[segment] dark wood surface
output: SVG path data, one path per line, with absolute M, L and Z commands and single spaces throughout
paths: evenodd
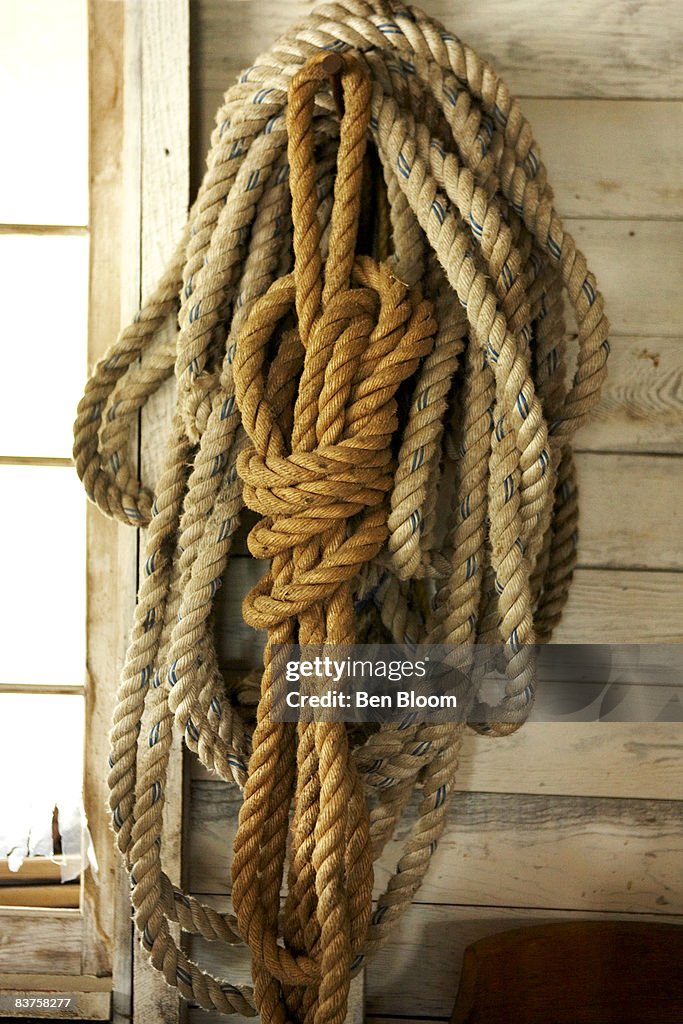
M 596 921 L 564 923 L 508 931 L 473 943 L 465 951 L 461 980 L 451 1024 L 679 1024 L 683 1019 L 683 928 L 675 925 Z

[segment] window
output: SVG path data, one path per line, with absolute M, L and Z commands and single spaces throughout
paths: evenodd
M 4 351 L 16 372 L 3 373 L 0 385 L 0 534 L 5 540 L 0 611 L 5 636 L 0 661 L 0 708 L 4 721 L 14 723 L 0 750 L 0 773 L 13 784 L 4 788 L 0 810 L 0 856 L 7 857 L 9 870 L 0 887 L 0 906 L 20 902 L 23 860 L 60 855 L 62 875 L 80 874 L 81 836 L 80 794 L 83 763 L 83 699 L 85 679 L 85 503 L 70 459 L 72 414 L 86 365 L 88 262 L 87 207 L 87 48 L 85 0 L 31 0 L 7 10 L 1 42 L 1 93 L 14 99 L 8 106 L 8 137 L 14 140 L 0 168 L 0 273 L 6 294 L 2 327 Z M 24 897 L 34 905 L 73 906 L 73 895 L 50 883 L 41 894 L 40 863 L 26 865 L 32 877 Z M 35 119 L 48 101 L 54 115 Z M 51 866 L 45 864 L 46 876 L 52 880 Z
M 0 378 L 0 531 L 3 541 L 0 617 L 3 639 L 0 656 L 0 713 L 4 725 L 0 753 L 0 1017 L 36 1017 L 36 1011 L 14 999 L 64 992 L 68 1017 L 106 1019 L 111 1011 L 112 853 L 97 856 L 106 822 L 102 785 L 108 711 L 95 700 L 86 626 L 93 609 L 86 585 L 94 573 L 87 564 L 86 499 L 71 462 L 72 422 L 88 368 L 88 295 L 90 266 L 88 132 L 88 0 L 23 0 L 4 9 L 0 48 L 0 92 L 3 96 L 3 160 L 0 166 L 0 270 L 4 293 L 1 333 L 5 369 Z M 109 121 L 120 116 L 120 106 L 108 104 Z
M 5 105 L 3 162 L 0 166 L 0 253 L 5 292 L 0 330 L 5 357 L 0 385 L 0 507 L 5 541 L 2 566 L 3 638 L 0 677 L 0 707 L 13 737 L 4 747 L 0 792 L 10 791 L 0 821 L 30 840 L 18 844 L 11 864 L 0 854 L 0 887 L 7 900 L 0 908 L 0 1019 L 59 1018 L 60 1006 L 41 1012 L 13 1001 L 18 997 L 63 994 L 71 999 L 61 1015 L 83 1020 L 128 1020 L 153 1008 L 157 1018 L 176 1023 L 181 1014 L 178 997 L 133 949 L 128 888 L 111 835 L 107 779 L 108 734 L 134 606 L 138 564 L 137 532 L 106 519 L 86 501 L 70 464 L 71 426 L 87 371 L 103 354 L 160 275 L 186 218 L 188 193 L 189 5 L 183 0 L 123 4 L 104 0 L 25 0 L 5 13 L 0 44 L 1 87 L 12 102 Z M 159 423 L 166 420 L 163 394 L 157 407 L 141 416 L 140 457 L 144 479 L 153 480 L 158 466 Z M 182 812 L 182 753 L 179 743 L 171 761 L 175 799 L 166 801 L 165 811 L 179 837 Z M 33 808 L 48 828 L 39 844 L 26 799 L 31 774 L 47 805 Z M 165 858 L 166 870 L 179 882 L 181 839 Z M 79 880 L 63 885 L 63 874 L 80 872 Z M 81 834 L 80 791 L 88 831 Z M 70 815 L 64 789 L 72 794 Z

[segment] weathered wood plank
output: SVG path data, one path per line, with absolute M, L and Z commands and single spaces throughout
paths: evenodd
M 590 421 L 576 436 L 576 448 L 580 450 L 682 454 L 683 450 L 683 345 L 680 338 L 612 337 L 607 377 L 600 402 Z
M 455 795 L 449 821 L 417 899 L 421 902 L 506 905 L 645 913 L 667 908 L 667 913 L 683 912 L 683 880 L 678 869 L 683 855 L 683 803 L 675 800 L 651 802 L 636 800 L 461 792 Z M 214 893 L 229 892 L 231 848 L 240 800 L 237 788 L 214 782 L 195 782 L 192 787 L 189 857 L 191 889 Z M 396 863 L 417 807 L 413 804 L 375 868 L 375 896 L 380 893 Z
M 584 568 L 576 570 L 564 616 L 553 637 L 557 643 L 602 643 L 608 638 L 611 643 L 680 643 L 683 639 L 683 627 L 679 610 L 683 601 L 683 574 L 676 572 L 623 571 Z M 216 617 L 216 640 L 221 664 L 240 668 L 260 666 L 264 634 L 255 631 L 243 622 L 241 608 L 243 597 L 266 571 L 266 564 L 247 557 L 235 557 L 230 561 L 218 599 Z
M 5 908 L 0 910 L 0 973 L 14 973 L 18 966 L 24 968 L 30 966 L 31 973 L 44 974 L 80 975 L 83 932 L 83 920 L 78 910 L 53 910 L 47 909 Z M 70 980 L 65 978 L 65 988 Z
M 448 1019 L 455 999 L 464 949 L 474 941 L 507 929 L 560 921 L 629 919 L 630 915 L 558 910 L 542 910 L 514 907 L 435 905 L 412 904 L 387 944 L 370 963 L 367 970 L 367 1021 L 371 1021 L 373 1016 L 409 1018 Z M 243 949 L 223 947 L 195 938 L 191 944 L 192 952 L 202 965 L 236 981 L 246 975 L 246 959 Z M 662 920 L 662 915 L 638 915 L 638 920 Z M 683 923 L 683 917 L 666 915 L 666 921 Z M 227 909 L 225 900 L 213 899 L 216 908 Z M 198 1024 L 197 1016 L 189 1018 L 194 1024 Z
M 578 556 L 580 565 L 585 567 L 683 569 L 683 545 L 675 541 L 680 534 L 683 499 L 683 474 L 680 461 L 676 458 L 638 455 L 612 455 L 582 454 L 577 457 L 577 471 L 580 490 L 581 510 Z
M 94 974 L 112 970 L 115 974 L 114 1021 L 129 1017 L 131 959 L 128 890 L 112 838 L 108 812 L 108 790 L 105 769 L 117 681 L 123 661 L 135 600 L 137 541 L 136 532 L 106 518 L 90 505 L 87 522 L 87 649 L 89 681 L 86 696 L 86 730 L 89 741 L 85 748 L 84 803 L 98 866 L 97 878 L 88 870 L 82 882 L 83 946 L 77 973 Z M 132 134 L 124 138 L 124 124 L 138 121 L 132 115 L 136 91 L 124 45 L 124 11 L 122 6 L 98 0 L 89 5 L 90 63 L 90 267 L 88 356 L 92 366 L 116 338 L 122 319 L 133 314 L 139 302 L 139 277 L 137 265 L 121 265 L 122 250 L 135 255 L 139 250 L 139 216 L 135 225 L 139 191 L 139 174 L 130 179 L 130 163 L 137 164 L 139 138 Z M 57 970 L 56 961 L 45 965 L 48 971 Z
M 608 219 L 645 218 L 667 219 L 676 217 L 683 201 L 679 169 L 683 153 L 683 137 L 671 127 L 683 119 L 683 105 L 679 102 L 624 100 L 529 98 L 523 100 L 522 107 L 540 147 L 556 197 L 556 207 L 563 217 Z M 193 178 L 198 181 L 203 173 L 215 114 L 221 103 L 223 93 L 232 83 L 234 76 L 228 76 L 219 88 L 202 90 L 204 61 L 200 59 L 194 73 L 197 80 L 193 100 L 193 126 L 191 149 Z
M 515 95 L 532 96 L 683 98 L 683 72 L 675 56 L 683 43 L 683 34 L 675 0 L 650 0 L 646 3 L 611 3 L 597 9 L 586 0 L 578 0 L 559 6 L 551 0 L 541 0 L 531 6 L 526 0 L 510 0 L 504 7 L 492 0 L 454 6 L 447 0 L 425 0 L 420 6 L 491 62 Z M 201 81 L 203 88 L 224 90 L 241 68 L 250 64 L 281 33 L 307 15 L 312 5 L 306 0 L 261 0 L 257 3 L 245 3 L 241 0 L 203 0 L 193 5 L 193 54 L 202 54 Z
M 683 575 L 679 573 L 660 573 L 629 571 L 606 571 L 595 569 L 581 569 L 576 571 L 563 618 L 552 639 L 558 643 L 601 643 L 607 640 L 611 643 L 680 643 L 683 639 L 683 627 L 680 611 L 683 600 Z
M 46 907 L 78 909 L 80 905 L 80 885 L 75 883 L 65 885 L 61 884 L 49 885 L 3 885 L 0 889 L 0 906 L 11 907 Z
M 683 274 L 683 221 L 660 221 L 636 220 L 610 221 L 566 219 L 566 227 L 571 232 L 596 276 L 605 299 L 607 312 L 615 335 L 657 336 L 679 338 L 683 335 L 683 303 L 680 290 L 680 281 Z
M 189 6 L 185 0 L 146 0 L 138 9 L 142 72 L 141 79 L 141 288 L 143 297 L 152 291 L 179 236 L 186 217 L 189 194 Z M 184 1006 L 176 990 L 166 985 L 164 978 L 150 967 L 146 954 L 136 943 L 134 965 L 134 1019 L 141 1024 L 162 1019 L 168 1024 L 174 1024 L 184 1018 Z M 170 758 L 165 789 L 163 862 L 165 870 L 176 884 L 181 883 L 183 798 L 182 755 L 180 738 L 176 737 Z M 170 421 L 170 389 L 166 388 L 151 401 L 141 416 L 141 475 L 144 480 L 155 480 L 160 472 L 166 431 Z M 179 940 L 178 928 L 172 928 L 173 936 Z M 172 334 L 176 327 L 170 323 L 166 329 Z
M 60 883 L 64 867 L 71 873 L 70 877 L 77 877 L 80 857 L 74 856 L 62 857 L 60 863 L 45 856 L 25 857 L 18 871 L 11 871 L 6 860 L 0 864 L 0 894 L 3 886 L 10 885 L 28 886 L 36 884 L 43 885 Z
M 624 100 L 524 98 L 522 107 L 540 147 L 556 197 L 556 206 L 562 217 L 605 218 L 673 218 L 678 216 L 683 200 L 683 191 L 679 170 L 683 147 L 682 133 L 671 129 L 683 119 L 683 103 Z
M 493 741 L 469 731 L 465 733 L 456 782 L 458 791 L 569 796 L 631 798 L 670 800 L 683 792 L 683 739 L 679 723 L 619 723 L 589 722 L 547 723 L 530 722 L 509 737 Z M 192 756 L 189 770 L 194 781 L 219 782 Z

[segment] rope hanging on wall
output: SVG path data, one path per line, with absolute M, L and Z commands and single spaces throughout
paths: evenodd
M 528 124 L 491 67 L 441 26 L 415 9 L 382 0 L 344 0 L 317 8 L 242 75 L 218 113 L 206 173 L 175 256 L 157 289 L 92 373 L 78 411 L 73 458 L 88 493 L 105 513 L 133 526 L 147 526 L 144 573 L 115 715 L 109 780 L 116 839 L 130 874 L 136 926 L 153 965 L 187 998 L 226 1013 L 260 1014 L 264 1021 L 339 1024 L 344 1020 L 350 977 L 381 944 L 419 888 L 444 823 L 463 725 L 403 722 L 361 732 L 338 723 L 276 723 L 271 716 L 273 661 L 279 642 L 343 643 L 367 639 L 454 644 L 501 643 L 507 659 L 506 697 L 485 715 L 490 734 L 510 733 L 525 720 L 534 697 L 529 645 L 548 640 L 564 606 L 575 556 L 577 509 L 571 438 L 598 399 L 608 351 L 607 324 L 593 275 L 553 209 L 551 191 Z M 207 768 L 245 790 L 233 860 L 233 919 L 174 887 L 162 868 L 164 787 L 174 725 Z M 244 603 L 245 620 L 268 635 L 255 726 L 242 699 L 250 681 L 230 682 L 219 669 L 210 616 L 244 503 L 261 517 L 248 538 L 251 552 L 272 566 Z M 176 409 L 156 496 L 136 478 L 129 456 L 139 410 L 176 368 Z M 171 935 L 170 922 L 210 940 L 250 944 L 254 990 L 213 977 L 188 958 Z M 420 808 L 395 872 L 372 913 L 372 868 L 417 788 Z M 568 377 L 563 292 L 568 296 L 577 331 L 572 380 Z M 177 314 L 180 330 L 172 345 L 160 331 Z M 286 866 L 288 894 L 281 914 L 279 896 Z

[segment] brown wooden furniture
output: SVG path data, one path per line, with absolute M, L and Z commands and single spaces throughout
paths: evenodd
M 462 976 L 451 1024 L 680 1024 L 683 1020 L 683 927 L 666 924 L 596 921 L 545 925 L 513 930 L 475 942 L 465 950 Z

